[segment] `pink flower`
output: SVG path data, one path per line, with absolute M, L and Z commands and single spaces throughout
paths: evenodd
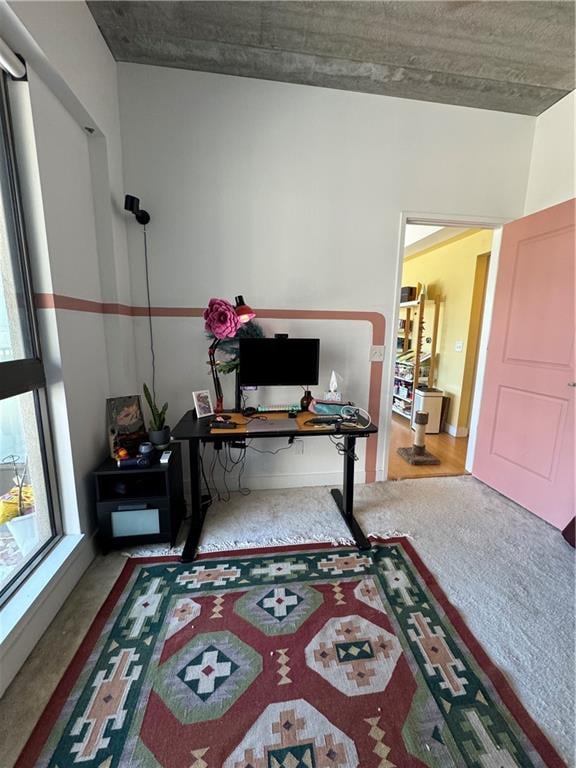
M 240 326 L 240 322 L 232 304 L 222 299 L 211 298 L 208 307 L 204 312 L 205 326 L 206 331 L 212 334 L 218 339 L 230 338 L 235 336 Z

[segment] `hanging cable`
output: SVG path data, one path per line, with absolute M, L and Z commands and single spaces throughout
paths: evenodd
M 145 267 L 146 284 L 147 298 L 148 316 L 150 340 L 150 346 L 152 365 L 152 392 L 154 400 L 156 400 L 155 383 L 156 374 L 154 342 L 153 331 L 151 307 L 148 258 L 147 233 L 146 226 L 143 226 L 144 247 Z
M 346 456 L 351 459 L 355 461 L 359 461 L 359 458 L 355 451 L 349 448 L 346 448 L 345 444 L 336 438 L 331 435 L 328 435 L 329 439 L 335 447 L 338 454 L 342 456 Z
M 208 499 L 208 506 L 211 504 L 213 499 L 211 489 L 206 476 L 204 464 L 204 454 L 206 449 L 206 445 L 204 444 L 200 455 L 200 459 L 201 473 L 205 486 L 206 492 Z
M 239 451 L 237 459 L 232 454 L 232 447 L 230 444 L 226 444 L 228 458 L 234 468 L 239 466 L 238 479 L 238 492 L 242 495 L 249 495 L 251 491 L 247 488 L 242 487 L 242 477 L 246 463 L 246 444 L 238 448 Z

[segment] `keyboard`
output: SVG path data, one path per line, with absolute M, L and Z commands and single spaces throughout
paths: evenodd
M 340 423 L 342 420 L 342 416 L 328 415 L 321 415 L 308 419 L 305 423 L 305 425 L 327 425 Z
M 292 403 L 293 404 L 267 405 L 258 405 L 256 410 L 260 413 L 273 413 L 277 412 L 300 411 L 300 405 Z

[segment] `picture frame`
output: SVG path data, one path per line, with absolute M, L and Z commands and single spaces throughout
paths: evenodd
M 197 418 L 202 418 L 214 415 L 214 411 L 209 390 L 202 390 L 200 391 L 193 391 L 192 394 Z
M 116 458 L 118 450 L 122 448 L 126 450 L 130 456 L 136 456 L 139 444 L 148 438 L 139 394 L 120 397 L 106 398 L 106 414 L 108 438 L 111 458 Z

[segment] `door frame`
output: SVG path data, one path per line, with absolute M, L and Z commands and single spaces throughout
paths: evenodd
M 465 466 L 466 471 L 471 472 L 476 443 L 476 435 L 485 370 L 487 345 L 490 333 L 503 226 L 515 218 L 433 213 L 406 210 L 401 212 L 400 221 L 395 278 L 395 301 L 392 317 L 387 329 L 388 347 L 390 351 L 386 382 L 387 390 L 384 395 L 387 435 L 390 435 L 392 419 L 392 386 L 395 357 L 393 353 L 395 349 L 394 341 L 399 319 L 399 309 L 404 257 L 406 224 L 416 224 L 432 226 L 447 226 L 492 229 L 494 233 L 488 271 L 482 323 L 480 334 L 474 389 L 472 400 L 469 434 Z M 387 478 L 390 442 L 389 436 L 384 447 L 384 459 L 383 468 Z

